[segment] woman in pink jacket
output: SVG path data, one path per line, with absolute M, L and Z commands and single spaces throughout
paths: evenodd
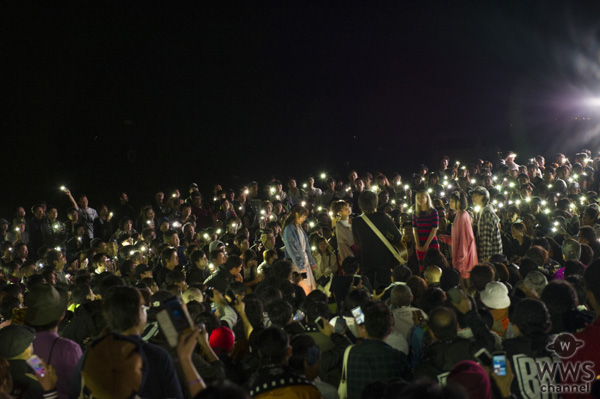
M 470 276 L 470 270 L 478 263 L 475 240 L 471 222 L 471 218 L 469 214 L 466 210 L 468 206 L 468 202 L 466 194 L 461 191 L 455 191 L 451 194 L 449 204 L 451 209 L 455 210 L 456 214 L 451 232 L 452 248 L 452 266 L 459 271 L 462 279 L 467 280 Z

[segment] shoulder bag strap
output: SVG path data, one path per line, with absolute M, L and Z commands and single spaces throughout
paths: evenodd
M 402 257 L 396 248 L 393 247 L 387 239 L 381 232 L 370 220 L 364 212 L 361 216 L 366 223 L 378 237 L 386 246 L 397 260 L 402 264 L 406 264 L 406 260 L 402 258 Z
M 344 355 L 343 361 L 343 365 L 341 377 L 341 382 L 346 382 L 347 380 L 347 366 L 349 355 L 351 348 L 355 345 L 351 345 L 346 348 Z

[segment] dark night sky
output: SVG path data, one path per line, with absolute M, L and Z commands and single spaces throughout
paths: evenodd
M 301 178 L 323 169 L 343 173 L 349 170 L 409 171 L 416 162 L 432 163 L 441 150 L 460 155 L 473 148 L 510 149 L 529 155 L 565 148 L 566 153 L 579 148 L 584 139 L 565 145 L 565 134 L 593 129 L 592 123 L 574 124 L 571 119 L 591 111 L 573 100 L 593 92 L 599 79 L 597 3 L 532 1 L 384 2 L 155 2 L 127 2 L 95 4 L 80 3 L 64 6 L 27 2 L 0 5 L 3 30 L 0 41 L 3 96 L 0 118 L 3 165 L 1 178 L 10 184 L 18 197 L 4 197 L 3 208 L 22 198 L 46 198 L 51 202 L 60 183 L 100 196 L 135 186 L 140 194 L 186 186 L 192 181 L 209 184 L 218 181 L 237 186 L 252 177 L 261 178 L 272 172 L 282 179 L 292 172 Z

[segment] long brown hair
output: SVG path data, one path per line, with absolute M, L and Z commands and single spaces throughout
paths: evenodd
M 297 224 L 297 217 L 299 216 L 306 215 L 310 214 L 307 208 L 301 205 L 296 205 L 291 209 L 290 214 L 283 223 L 282 230 L 284 229 L 290 224 L 294 225 Z

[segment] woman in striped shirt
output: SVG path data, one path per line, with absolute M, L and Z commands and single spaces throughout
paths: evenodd
M 417 257 L 421 266 L 426 252 L 430 248 L 440 249 L 436 235 L 439 223 L 439 218 L 437 210 L 433 206 L 432 201 L 427 191 L 420 191 L 416 194 L 415 201 L 415 207 L 412 218 L 412 224 L 415 238 L 418 238 L 416 249 Z

